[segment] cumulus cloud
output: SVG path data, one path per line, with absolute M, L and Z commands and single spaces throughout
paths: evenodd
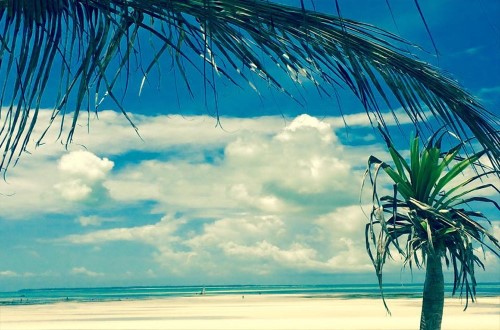
M 277 140 L 288 141 L 293 139 L 297 141 L 298 140 L 313 138 L 318 138 L 322 141 L 326 143 L 332 142 L 335 138 L 330 124 L 323 122 L 314 117 L 304 114 L 297 117 L 276 136 Z
M 92 151 L 73 150 L 68 153 L 54 153 L 42 163 L 23 170 L 29 180 L 55 189 L 57 194 L 41 194 L 33 185 L 31 196 L 42 212 L 58 212 L 74 219 L 84 228 L 51 241 L 58 244 L 89 245 L 104 252 L 108 243 L 142 244 L 152 248 L 150 259 L 160 265 L 163 272 L 183 277 L 189 274 L 200 274 L 215 279 L 240 275 L 269 275 L 281 270 L 297 273 L 316 273 L 363 272 L 373 270 L 365 251 L 363 234 L 365 219 L 358 204 L 359 190 L 363 171 L 369 154 L 378 154 L 383 147 L 367 145 L 356 147 L 345 145 L 337 136 L 332 117 L 321 120 L 304 114 L 287 123 L 277 116 L 247 119 L 223 118 L 225 130 L 213 128 L 213 118 L 168 116 L 155 117 L 137 116 L 133 117 L 146 144 L 135 136 L 127 123 L 118 121 L 118 114 L 104 111 L 88 136 L 79 135 L 80 142 Z M 86 217 L 72 207 L 90 201 L 98 205 L 106 204 L 120 222 L 108 223 L 110 229 L 96 228 L 109 218 L 97 209 Z M 134 205 L 143 213 L 168 214 L 154 223 L 138 224 L 121 209 L 125 206 Z M 71 273 L 96 277 L 98 273 L 76 266 Z M 158 269 L 149 264 L 143 269 L 152 269 L 151 276 L 163 276 Z M 117 162 L 116 169 L 109 157 Z
M 72 176 L 81 177 L 91 181 L 103 179 L 109 171 L 113 168 L 114 164 L 106 158 L 100 158 L 88 151 L 79 150 L 71 152 L 65 155 L 59 160 L 58 167 L 62 172 Z
M 344 166 L 358 163 L 361 150 L 344 152 L 329 124 L 336 121 L 334 117 L 320 120 L 309 116 L 302 116 L 290 122 L 278 116 L 250 118 L 222 118 L 224 129 L 214 127 L 216 123 L 215 119 L 207 116 L 155 116 L 131 115 L 140 132 L 142 139 L 138 137 L 123 116 L 113 111 L 101 111 L 98 120 L 90 118 L 90 135 L 86 131 L 76 132 L 74 143 L 68 146 L 69 153 L 59 143 L 47 143 L 58 140 L 57 131 L 49 131 L 44 144 L 35 150 L 33 146 L 28 146 L 32 154 L 24 156 L 19 164 L 8 173 L 8 185 L 3 185 L 0 193 L 11 196 L 3 215 L 8 218 L 28 218 L 33 214 L 68 213 L 83 202 L 98 202 L 108 196 L 108 188 L 113 190 L 113 195 L 119 202 L 152 200 L 158 202 L 160 212 L 166 211 L 171 202 L 176 204 L 187 195 L 194 197 L 201 208 L 204 201 L 210 206 L 218 196 L 242 206 L 269 211 L 277 211 L 292 207 L 278 192 L 284 192 L 279 182 L 283 177 L 288 177 L 286 189 L 294 187 L 309 176 L 316 184 L 315 188 L 311 184 L 302 185 L 302 189 L 314 189 L 321 194 L 321 184 L 330 184 L 327 177 L 319 173 L 332 173 L 334 169 L 321 172 L 332 164 Z M 264 175 L 276 177 L 256 184 L 248 182 L 251 175 Z M 125 161 L 117 172 L 111 158 L 118 155 Z M 50 111 L 40 111 L 40 123 L 50 118 Z M 179 192 L 172 197 L 167 185 L 174 185 Z M 131 153 L 136 152 L 134 162 L 128 163 Z M 168 162 L 158 160 L 166 156 L 172 158 Z M 42 134 L 42 130 L 34 132 L 34 136 Z M 288 198 L 300 198 L 299 194 Z
M 92 191 L 91 187 L 84 183 L 79 179 L 74 180 L 68 180 L 63 183 L 59 183 L 53 186 L 61 193 L 62 198 L 72 201 L 82 200 L 89 196 Z
M 194 230 L 191 223 L 185 219 L 166 216 L 156 223 L 151 225 L 101 230 L 81 235 L 72 235 L 59 240 L 76 244 L 103 244 L 114 241 L 130 241 L 155 247 L 154 259 L 167 271 L 175 275 L 203 272 L 207 277 L 215 277 L 226 274 L 269 274 L 278 269 L 287 269 L 294 272 L 319 272 L 324 273 L 357 272 L 371 270 L 371 265 L 364 254 L 364 246 L 362 239 L 363 221 L 357 219 L 355 215 L 348 216 L 347 220 L 356 218 L 356 223 L 344 230 L 332 231 L 322 235 L 331 227 L 328 221 L 336 215 L 328 215 L 315 221 L 305 222 L 298 219 L 287 219 L 276 216 L 243 216 L 206 221 L 200 229 Z M 345 215 L 355 207 L 350 207 L 340 211 Z
M 58 168 L 65 179 L 61 182 L 54 185 L 54 188 L 59 191 L 63 198 L 70 201 L 81 201 L 89 198 L 94 193 L 102 191 L 102 182 L 113 167 L 114 163 L 106 158 L 100 158 L 88 151 L 73 151 L 61 157 L 58 163 Z
M 356 198 L 359 180 L 352 178 L 361 178 L 361 173 L 353 169 L 351 163 L 343 159 L 347 153 L 350 159 L 357 158 L 358 164 L 365 161 L 358 156 L 365 150 L 351 150 L 346 153 L 344 146 L 340 144 L 330 125 L 310 116 L 304 115 L 292 121 L 289 126 L 276 131 L 273 135 L 247 131 L 237 135 L 223 147 L 223 156 L 213 162 L 192 163 L 189 159 L 164 162 L 155 160 L 145 161 L 122 171 L 105 183 L 113 199 L 125 202 L 145 200 L 158 200 L 158 211 L 167 212 L 173 207 L 184 212 L 194 213 L 199 212 L 209 216 L 221 216 L 229 212 L 256 212 L 262 214 L 275 214 L 295 212 L 324 212 L 332 206 L 351 203 Z
M 154 211 L 169 214 L 156 223 L 93 231 L 85 234 L 70 235 L 59 240 L 67 243 L 99 245 L 109 242 L 126 241 L 149 245 L 156 248 L 152 258 L 168 272 L 178 275 L 201 272 L 214 277 L 238 273 L 257 274 L 271 274 L 278 269 L 288 269 L 295 272 L 314 272 L 329 273 L 365 271 L 372 268 L 364 252 L 363 233 L 364 219 L 357 202 L 362 171 L 358 168 L 364 163 L 366 149 L 347 148 L 340 141 L 329 123 L 304 114 L 284 126 L 273 131 L 261 130 L 243 130 L 230 136 L 220 147 L 219 157 L 202 161 L 194 154 L 181 159 L 146 160 L 127 166 L 106 179 L 104 184 L 113 200 L 123 203 L 139 203 L 143 201 L 155 201 Z M 88 225 L 98 223 L 98 219 L 81 217 L 80 222 Z M 173 216 L 174 211 L 184 216 Z
M 311 248 L 298 243 L 293 243 L 289 248 L 281 248 L 278 246 L 264 240 L 252 245 L 242 245 L 231 242 L 223 245 L 223 250 L 226 255 L 238 257 L 248 262 L 253 259 L 257 260 L 256 265 L 261 264 L 263 260 L 271 263 L 276 267 L 284 267 L 298 271 L 310 271 L 322 265 L 322 263 L 316 260 L 317 255 L 317 251 Z

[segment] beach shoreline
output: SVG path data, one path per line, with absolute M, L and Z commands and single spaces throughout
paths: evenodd
M 16 330 L 73 329 L 78 330 L 139 329 L 143 330 L 164 329 L 302 329 L 399 329 L 418 329 L 421 299 L 415 298 L 388 298 L 387 302 L 391 311 L 391 316 L 386 312 L 381 299 L 365 298 L 348 299 L 323 295 L 210 295 L 187 297 L 174 297 L 154 299 L 92 302 L 60 302 L 52 304 L 32 305 L 0 305 L 0 330 Z M 484 329 L 500 329 L 500 296 L 496 297 L 479 297 L 477 303 L 470 303 L 467 311 L 463 311 L 465 302 L 457 298 L 446 298 L 443 329 L 457 330 Z

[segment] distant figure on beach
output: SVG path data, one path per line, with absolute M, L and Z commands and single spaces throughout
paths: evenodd
M 203 287 L 200 293 L 200 295 L 205 295 L 206 293 L 206 291 L 204 287 Z

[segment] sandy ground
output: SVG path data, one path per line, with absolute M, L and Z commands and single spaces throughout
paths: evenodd
M 157 329 L 220 329 L 302 329 L 306 330 L 323 329 L 418 329 L 420 310 L 420 299 L 393 299 L 387 300 L 393 316 L 387 315 L 381 301 L 377 299 L 346 299 L 319 297 L 310 298 L 299 296 L 256 295 L 252 296 L 206 296 L 153 300 L 77 303 L 72 302 L 44 305 L 4 306 L 0 307 L 0 330 L 33 329 L 39 330 L 50 329 L 77 329 L 81 330 L 134 329 L 142 330 Z M 485 329 L 500 330 L 500 297 L 494 298 L 480 298 L 478 303 L 471 304 L 467 311 L 463 313 L 463 306 L 458 298 L 446 299 L 443 329 Z

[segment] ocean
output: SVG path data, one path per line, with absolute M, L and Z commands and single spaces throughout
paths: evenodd
M 122 287 L 76 288 L 26 289 L 13 292 L 0 292 L 0 305 L 37 304 L 47 304 L 67 301 L 78 302 L 106 301 L 152 299 L 176 297 L 186 297 L 200 295 L 256 295 L 260 294 L 283 295 L 302 295 L 309 297 L 333 296 L 347 299 L 352 298 L 376 298 L 381 296 L 377 285 L 367 284 L 348 285 L 344 284 L 329 284 L 327 285 L 248 285 L 204 286 L 144 286 Z M 385 297 L 416 298 L 421 297 L 422 284 L 384 284 L 384 293 Z M 477 296 L 500 296 L 500 283 L 482 283 L 477 286 Z M 445 293 L 451 297 L 452 285 L 448 284 L 445 288 Z M 460 295 L 459 291 L 456 296 Z

